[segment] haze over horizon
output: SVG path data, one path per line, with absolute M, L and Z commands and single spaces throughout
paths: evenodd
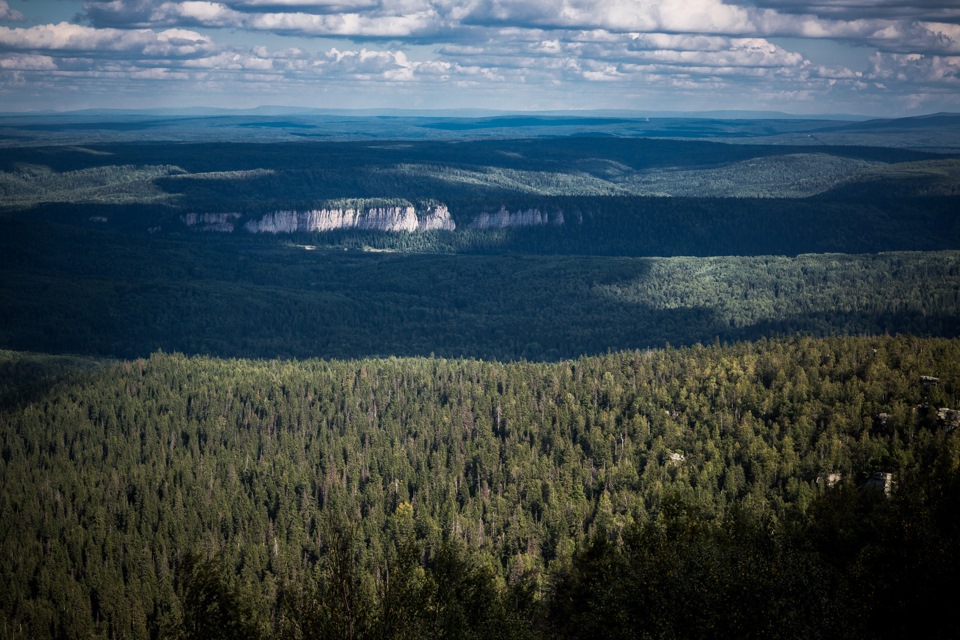
M 960 110 L 960 5 L 944 0 L 925 2 L 842 0 L 698 0 L 692 1 L 586 0 L 333 0 L 0 0 L 0 111 L 173 108 L 186 107 L 249 108 L 275 104 L 326 109 L 490 109 L 505 111 L 588 110 L 708 111 L 727 110 L 778 111 L 801 115 L 840 113 L 891 117 Z

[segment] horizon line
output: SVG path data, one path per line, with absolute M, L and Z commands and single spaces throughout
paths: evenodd
M 539 109 L 535 110 L 464 108 L 414 109 L 390 108 L 331 108 L 303 107 L 265 104 L 256 107 L 242 108 L 197 106 L 176 107 L 114 108 L 102 107 L 62 110 L 29 110 L 0 112 L 0 117 L 46 116 L 174 115 L 191 116 L 240 115 L 259 116 L 306 116 L 317 115 L 378 117 L 383 116 L 408 117 L 475 118 L 513 116 L 636 118 L 777 119 L 804 120 L 890 120 L 939 116 L 960 116 L 960 113 L 936 112 L 917 115 L 881 117 L 862 114 L 834 113 L 799 114 L 773 110 L 722 109 L 689 111 L 673 110 L 623 109 Z

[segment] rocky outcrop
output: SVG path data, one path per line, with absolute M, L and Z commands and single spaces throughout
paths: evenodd
M 188 213 L 181 217 L 182 220 L 186 226 L 199 231 L 229 233 L 234 231 L 241 214 L 237 213 Z
M 252 233 L 268 233 L 272 234 L 303 233 L 349 229 L 396 232 L 419 232 L 435 230 L 454 230 L 456 226 L 445 204 L 436 204 L 418 212 L 414 206 L 389 206 L 364 208 L 334 207 L 302 211 L 276 211 L 255 219 L 248 220 L 241 228 Z M 195 230 L 230 233 L 237 229 L 242 216 L 238 213 L 187 213 L 181 219 L 185 225 Z
M 946 407 L 942 407 L 937 410 L 938 425 L 950 431 L 960 426 L 960 411 Z
M 431 209 L 427 209 L 427 214 L 420 222 L 419 230 L 423 231 L 438 230 L 444 230 L 451 231 L 455 230 L 456 225 L 451 216 L 448 209 L 445 205 L 439 204 Z
M 456 226 L 447 207 L 442 204 L 431 205 L 421 210 L 409 205 L 360 207 L 329 207 L 307 210 L 280 210 L 247 221 L 240 226 L 241 213 L 188 213 L 181 218 L 186 226 L 200 231 L 231 232 L 239 228 L 251 233 L 285 234 L 321 232 L 348 229 L 410 233 L 437 230 L 455 230 Z M 468 224 L 471 229 L 484 230 L 554 225 L 559 226 L 565 223 L 563 211 L 548 213 L 536 208 L 512 211 L 502 207 L 496 213 L 480 213 Z
M 558 211 L 553 214 L 542 212 L 537 208 L 514 212 L 508 211 L 504 206 L 497 213 L 482 213 L 472 220 L 469 227 L 473 229 L 500 229 L 512 227 L 524 227 L 554 225 L 564 225 L 563 211 Z
M 882 490 L 886 497 L 890 497 L 896 486 L 893 472 L 874 472 L 862 485 L 863 489 Z
M 446 206 L 441 204 L 427 208 L 423 213 L 418 213 L 413 206 L 371 207 L 366 209 L 354 208 L 327 208 L 304 211 L 277 211 L 257 219 L 248 221 L 243 227 L 248 231 L 254 233 L 296 233 L 352 229 L 398 232 L 418 232 L 434 230 L 454 230 L 455 225 Z

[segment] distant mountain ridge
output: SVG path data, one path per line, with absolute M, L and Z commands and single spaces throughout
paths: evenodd
M 906 131 L 918 129 L 960 128 L 960 113 L 942 112 L 928 115 L 886 119 L 874 119 L 831 127 L 824 130 L 833 132 L 848 131 L 852 132 L 859 131 L 868 132 L 891 131 Z
M 528 139 L 564 137 L 700 140 L 770 145 L 887 147 L 951 153 L 960 151 L 960 114 L 940 113 L 885 120 L 845 114 L 796 115 L 770 111 L 655 112 L 616 110 L 511 112 L 478 109 L 444 110 L 388 109 L 363 110 L 321 109 L 266 106 L 253 109 L 194 108 L 138 110 L 90 110 L 70 112 L 0 114 L 0 147 L 44 145 L 89 145 L 110 142 L 312 142 L 316 141 Z
M 652 118 L 713 119 L 780 119 L 869 121 L 869 116 L 850 114 L 793 114 L 785 112 L 757 110 L 661 111 L 613 109 L 571 110 L 528 110 L 462 109 L 337 109 L 265 105 L 260 107 L 242 109 L 209 107 L 194 107 L 125 109 L 98 108 L 64 111 L 0 112 L 0 117 L 23 116 L 179 116 L 187 117 L 208 116 L 317 116 L 479 118 L 516 117 L 633 119 Z

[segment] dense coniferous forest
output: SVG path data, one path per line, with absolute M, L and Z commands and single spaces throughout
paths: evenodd
M 954 411 L 960 391 L 960 342 L 917 338 L 798 339 L 622 353 L 553 363 L 496 364 L 474 360 L 242 361 L 164 355 L 116 363 L 52 362 L 54 375 L 44 374 L 44 357 L 5 352 L 5 371 L 34 370 L 30 387 L 5 393 L 2 419 L 3 632 L 6 637 L 149 637 L 174 633 L 184 637 L 520 637 L 852 636 L 901 637 L 921 612 L 942 638 L 957 630 L 949 607 L 941 609 L 960 564 L 956 546 L 960 414 Z
M 353 120 L 76 118 L 0 120 L 0 451 L 0 638 L 518 638 L 902 638 L 921 625 L 932 638 L 960 635 L 953 609 L 960 534 L 960 159 L 954 144 L 955 118 L 847 125 L 834 122 L 536 118 Z M 444 211 L 443 226 L 401 232 L 346 225 L 322 231 L 259 224 L 276 213 L 329 209 L 409 211 Z
M 132 358 L 160 350 L 234 357 L 345 357 L 430 355 L 545 360 L 601 353 L 614 349 L 753 339 L 770 335 L 905 334 L 957 336 L 960 305 L 960 265 L 956 251 L 900 252 L 861 255 L 737 256 L 652 258 L 516 254 L 446 254 L 305 249 L 285 239 L 141 237 L 18 221 L 3 226 L 0 260 L 0 341 L 10 349 Z

